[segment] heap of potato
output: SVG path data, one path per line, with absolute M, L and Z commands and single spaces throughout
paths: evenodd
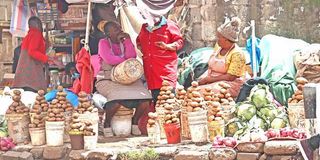
M 164 119 L 166 124 L 176 123 L 180 123 L 180 121 L 176 114 L 175 114 L 173 110 L 174 108 L 173 104 L 171 103 L 166 104 L 164 106 L 165 110 L 164 114 L 165 112 L 165 115 Z
M 14 102 L 11 104 L 6 112 L 6 114 L 14 114 L 18 113 L 19 114 L 28 114 L 29 112 L 29 108 L 25 106 L 26 105 L 21 102 L 21 92 L 18 90 L 14 90 L 13 93 L 14 94 L 12 98 Z
M 211 100 L 214 101 L 221 103 L 223 105 L 234 105 L 235 103 L 235 102 L 231 96 L 231 95 L 228 91 L 231 86 L 229 84 L 222 82 L 220 82 L 219 85 L 221 88 L 219 92 L 215 94 L 213 99 Z
M 60 100 L 54 99 L 49 106 L 48 113 L 47 111 L 47 116 L 46 120 L 50 122 L 60 121 L 64 121 L 65 120 L 64 115 L 64 110 L 60 104 L 59 101 Z
M 33 113 L 39 113 L 40 115 L 40 112 L 47 112 L 49 108 L 49 104 L 48 103 L 45 99 L 44 94 L 45 96 L 45 91 L 43 90 L 39 90 L 38 92 L 38 96 L 36 96 L 36 100 L 34 105 L 30 112 Z
M 33 119 L 29 125 L 29 128 L 44 128 L 45 126 L 45 117 L 41 112 L 39 113 L 35 113 L 37 114 L 33 115 Z
M 211 102 L 207 102 L 208 118 L 208 122 L 217 121 L 224 119 L 222 117 L 223 113 L 221 111 L 221 104 L 219 102 L 215 102 L 209 101 Z
M 68 112 L 73 110 L 73 108 L 71 104 L 67 99 L 67 97 L 66 99 L 67 93 L 63 91 L 63 87 L 62 86 L 58 86 L 57 90 L 58 90 L 56 98 L 58 101 L 57 105 L 63 109 L 64 109 L 65 112 Z
M 70 124 L 70 129 L 69 133 L 73 134 L 71 133 L 79 134 L 80 132 L 82 133 L 84 131 L 85 125 L 81 122 L 79 118 L 79 114 L 77 112 L 73 112 L 72 117 Z
M 303 91 L 304 85 L 308 83 L 308 80 L 302 77 L 299 77 L 296 79 L 297 85 L 298 90 L 293 94 L 291 98 L 288 99 L 288 103 L 302 103 L 303 101 Z
M 83 132 L 84 136 L 95 136 L 96 134 L 93 129 L 93 126 L 91 122 L 87 121 L 85 122 L 84 123 L 84 128 Z
M 184 87 L 182 86 L 178 86 L 176 92 L 176 97 L 178 101 L 183 101 L 184 100 L 187 93 L 184 89 Z
M 198 86 L 198 82 L 194 82 L 196 81 L 192 82 L 192 86 L 188 88 L 187 93 L 187 97 L 185 99 L 185 104 L 187 107 L 187 112 L 196 112 L 204 109 L 204 100 L 200 92 L 200 88 Z
M 150 128 L 154 127 L 156 124 L 158 116 L 157 113 L 149 112 L 148 115 L 149 119 L 148 120 L 147 127 Z
M 89 112 L 95 112 L 99 111 L 95 108 L 94 107 L 93 103 L 88 99 L 88 95 L 84 92 L 82 91 L 77 95 L 79 96 L 78 101 L 79 99 L 79 104 L 76 110 L 79 114 L 81 114 Z

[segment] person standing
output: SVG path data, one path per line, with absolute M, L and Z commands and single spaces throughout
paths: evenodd
M 140 32 L 136 40 L 138 48 L 142 51 L 143 57 L 144 72 L 148 87 L 152 94 L 153 102 L 156 103 L 158 95 L 159 95 L 161 86 L 163 81 L 167 80 L 174 89 L 177 81 L 177 75 L 178 61 L 177 50 L 181 49 L 183 45 L 183 39 L 178 26 L 171 20 L 167 20 L 164 16 L 156 15 L 152 14 L 153 18 L 153 23 L 147 23 L 143 24 Z
M 47 56 L 45 53 L 46 49 L 45 40 L 42 34 L 43 30 L 41 21 L 38 17 L 32 16 L 34 17 L 30 17 L 28 21 L 29 29 L 28 33 L 22 42 L 21 49 L 20 57 L 18 63 L 13 84 L 13 87 L 18 87 L 28 91 L 36 91 L 41 89 L 45 90 L 47 88 L 47 84 L 44 71 L 44 64 L 48 63 L 53 64 L 58 64 L 58 62 L 52 58 Z

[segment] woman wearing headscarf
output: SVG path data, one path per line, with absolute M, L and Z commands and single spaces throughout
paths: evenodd
M 208 71 L 203 74 L 199 79 L 199 84 L 202 89 L 208 88 L 212 88 L 214 92 L 218 92 L 221 88 L 221 86 L 219 86 L 219 82 L 224 82 L 230 85 L 231 87 L 229 90 L 232 97 L 237 97 L 239 92 L 240 88 L 244 82 L 244 79 L 246 71 L 246 63 L 245 54 L 236 43 L 238 39 L 240 31 L 240 18 L 235 17 L 230 20 L 226 22 L 218 28 L 217 33 L 217 43 L 215 47 L 215 51 L 210 58 L 208 64 Z
M 137 80 L 137 81 L 130 85 L 123 85 L 118 83 L 111 80 L 111 71 L 113 67 L 131 58 L 136 58 L 136 53 L 135 48 L 131 40 L 129 35 L 121 30 L 121 26 L 116 22 L 112 21 L 103 21 L 98 24 L 98 28 L 106 34 L 106 38 L 100 40 L 99 42 L 98 55 L 92 56 L 92 63 L 94 67 L 95 74 L 99 74 L 97 76 L 96 88 L 99 93 L 106 98 L 108 102 L 107 102 L 105 106 L 106 116 L 104 127 L 104 133 L 106 137 L 114 136 L 111 127 L 111 122 L 112 118 L 117 111 L 121 106 L 128 108 L 136 108 L 136 110 L 132 120 L 132 134 L 137 135 L 141 134 L 141 133 L 138 127 L 138 122 L 141 117 L 143 113 L 147 111 L 150 105 L 150 101 L 152 98 L 149 92 L 144 86 L 141 80 Z

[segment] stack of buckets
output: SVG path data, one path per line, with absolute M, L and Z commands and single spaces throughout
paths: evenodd
M 207 110 L 203 110 L 202 111 L 192 112 L 188 112 L 188 120 L 191 137 L 192 142 L 197 143 L 204 143 L 208 142 L 209 135 L 208 132 Z
M 113 117 L 111 121 L 111 127 L 113 131 L 113 133 L 117 136 L 126 137 L 131 135 L 132 119 L 133 115 L 133 111 L 132 109 L 128 109 L 122 106 L 118 109 L 118 110 Z

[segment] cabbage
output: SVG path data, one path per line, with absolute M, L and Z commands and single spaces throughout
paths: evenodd
M 256 110 L 255 106 L 247 102 L 243 102 L 245 103 L 240 103 L 237 107 L 237 112 L 236 110 L 237 117 L 244 121 L 249 121 L 255 114 L 256 116 Z
M 268 124 L 264 121 L 266 120 L 264 120 L 258 116 L 254 116 L 249 122 L 249 124 L 251 128 L 260 129 L 264 130 L 264 131 L 268 129 Z
M 271 122 L 279 115 L 279 111 L 278 110 L 274 105 L 270 104 L 268 104 L 268 105 L 264 107 L 259 110 L 260 114 L 258 115 L 261 116 L 264 120 L 268 121 L 267 120 Z
M 274 119 L 271 123 L 271 128 L 276 129 L 278 129 L 285 128 L 287 124 L 286 120 L 282 118 L 278 118 L 278 117 Z
M 252 88 L 249 99 L 251 100 L 251 101 L 258 109 L 271 103 L 272 101 L 271 94 L 269 90 L 269 86 L 259 84 Z
M 230 120 L 229 123 L 226 124 L 226 136 L 231 137 L 238 131 L 242 129 L 243 127 L 243 125 L 240 120 L 235 118 L 235 119 Z

